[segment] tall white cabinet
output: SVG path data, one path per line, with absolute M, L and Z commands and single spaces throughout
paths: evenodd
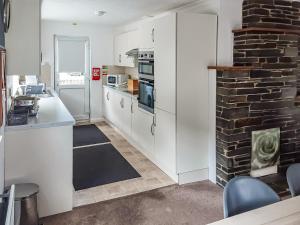
M 157 156 L 158 165 L 169 175 L 180 183 L 187 183 L 208 178 L 208 139 L 209 129 L 208 78 L 207 65 L 214 65 L 216 61 L 217 25 L 217 17 L 213 15 L 194 14 L 186 13 L 172 13 L 155 19 L 155 42 L 154 46 L 155 56 L 155 96 L 156 100 L 155 105 L 155 152 Z

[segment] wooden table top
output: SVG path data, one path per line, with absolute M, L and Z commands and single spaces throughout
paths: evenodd
M 254 210 L 241 214 L 210 224 L 208 225 L 300 225 L 300 196 L 286 200 L 261 208 Z

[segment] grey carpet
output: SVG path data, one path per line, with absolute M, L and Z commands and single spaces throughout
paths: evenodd
M 206 181 L 182 186 L 175 185 L 168 187 L 146 192 L 131 196 L 90 205 L 77 208 L 70 212 L 46 218 L 41 221 L 46 225 L 204 225 L 222 219 L 223 215 L 222 206 L 222 189 L 211 183 Z

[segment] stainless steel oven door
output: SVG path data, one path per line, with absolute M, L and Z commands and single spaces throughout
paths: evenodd
M 138 70 L 140 78 L 152 80 L 154 80 L 154 61 L 152 61 L 140 60 L 138 66 Z
M 145 80 L 140 80 L 139 83 L 139 97 L 138 99 L 139 103 L 139 107 L 151 113 L 154 113 L 154 86 L 153 81 Z

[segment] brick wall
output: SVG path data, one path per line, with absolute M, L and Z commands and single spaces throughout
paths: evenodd
M 279 171 L 284 172 L 287 166 L 294 162 L 298 162 L 300 158 L 300 109 L 295 107 L 294 103 L 295 93 L 295 76 L 294 72 L 290 70 L 268 71 L 258 69 L 249 71 L 219 71 L 217 75 L 217 180 L 219 184 L 223 186 L 232 178 L 237 175 L 249 175 L 251 167 L 251 137 L 252 131 L 280 127 L 281 131 L 280 156 L 281 158 Z
M 300 32 L 300 2 L 288 0 L 245 0 L 243 6 L 243 28 L 261 28 L 259 29 L 242 29 L 234 33 L 234 66 L 253 66 L 251 70 L 244 69 L 219 71 L 217 75 L 217 182 L 223 186 L 232 178 L 237 175 L 249 175 L 251 167 L 251 141 L 252 131 L 279 127 L 281 131 L 280 150 L 280 162 L 279 171 L 284 172 L 289 165 L 296 162 L 300 162 L 300 109 L 296 100 L 297 92 L 300 93 Z M 274 30 L 269 28 L 279 28 L 283 30 Z
M 299 17 L 300 7 L 300 2 L 297 0 L 245 0 L 243 4 L 243 28 L 250 27 L 262 27 L 275 28 L 292 29 L 296 30 L 300 28 L 300 21 Z

